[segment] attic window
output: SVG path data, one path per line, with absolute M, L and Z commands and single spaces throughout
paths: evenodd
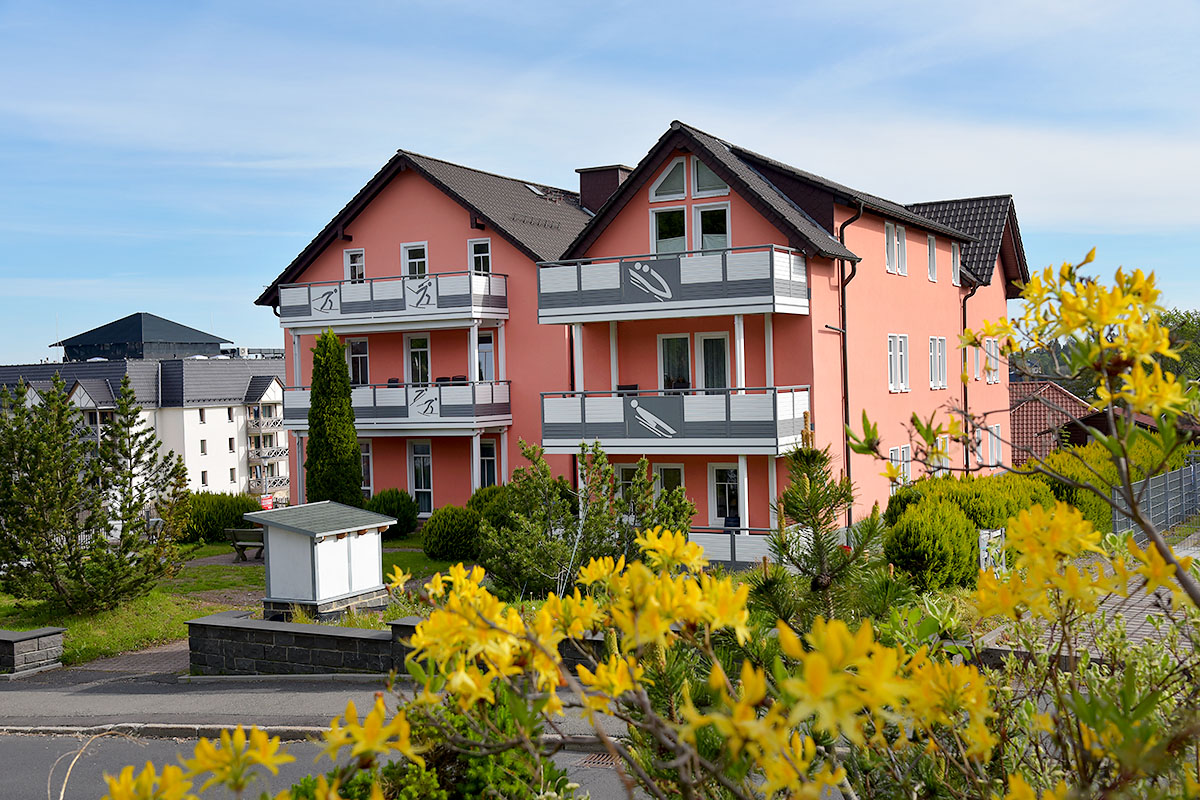
M 729 187 L 713 170 L 697 158 L 694 158 L 694 184 L 693 197 L 706 197 L 724 195 L 728 193 Z
M 524 185 L 532 192 L 536 195 L 544 197 L 545 196 L 544 192 L 537 187 L 528 183 Z
M 682 199 L 686 196 L 685 177 L 685 159 L 681 157 L 674 160 L 670 166 L 666 168 L 661 176 L 652 186 L 650 192 L 650 201 L 676 200 Z

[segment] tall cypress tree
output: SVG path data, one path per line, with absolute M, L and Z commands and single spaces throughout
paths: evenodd
M 348 368 L 342 344 L 332 330 L 326 330 L 318 339 L 313 351 L 313 365 L 308 422 L 308 437 L 305 466 L 306 498 L 309 503 L 328 500 L 361 507 L 363 503 L 361 456 L 355 427 Z

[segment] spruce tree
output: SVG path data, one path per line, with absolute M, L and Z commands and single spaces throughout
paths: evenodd
M 363 506 L 361 456 L 355 428 L 348 369 L 342 344 L 332 330 L 326 330 L 318 339 L 314 349 L 305 468 L 306 498 L 309 503 L 329 500 L 359 507 Z

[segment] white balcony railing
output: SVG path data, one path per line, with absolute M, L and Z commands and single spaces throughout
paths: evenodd
M 470 428 L 485 424 L 511 424 L 510 381 L 446 382 L 412 384 L 390 383 L 352 387 L 351 396 L 357 427 L 361 429 L 382 428 Z M 310 398 L 309 387 L 289 387 L 284 390 L 284 417 L 286 426 L 293 429 L 306 429 Z
M 263 494 L 288 489 L 290 485 L 289 477 L 285 475 L 281 476 L 268 476 L 264 478 L 251 478 L 249 482 L 249 492 L 255 494 Z
M 677 454 L 689 453 L 780 454 L 801 443 L 812 428 L 810 390 L 808 386 L 785 387 L 655 391 L 542 393 L 543 446 L 550 453 L 576 452 L 581 442 L 599 441 L 607 452 Z
M 797 314 L 809 314 L 809 291 L 805 256 L 791 248 L 770 244 L 756 246 L 628 256 L 621 255 L 539 263 L 538 275 L 538 305 L 539 323 L 559 323 L 775 312 Z
M 271 447 L 250 448 L 248 457 L 251 462 L 261 463 L 271 461 L 277 461 L 287 459 L 289 452 L 288 446 L 275 446 Z
M 247 421 L 247 429 L 250 431 L 267 431 L 281 429 L 283 421 L 281 417 L 249 417 Z
M 428 321 L 444 319 L 508 318 L 507 276 L 493 273 L 455 272 L 412 277 L 399 276 L 350 281 L 337 281 L 281 285 L 279 313 L 282 326 L 292 328 L 308 325 L 332 326 L 394 321 Z

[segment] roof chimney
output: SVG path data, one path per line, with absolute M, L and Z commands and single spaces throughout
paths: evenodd
M 626 165 L 613 165 L 576 169 L 580 176 L 580 197 L 582 206 L 587 210 L 594 213 L 612 196 L 633 170 Z

